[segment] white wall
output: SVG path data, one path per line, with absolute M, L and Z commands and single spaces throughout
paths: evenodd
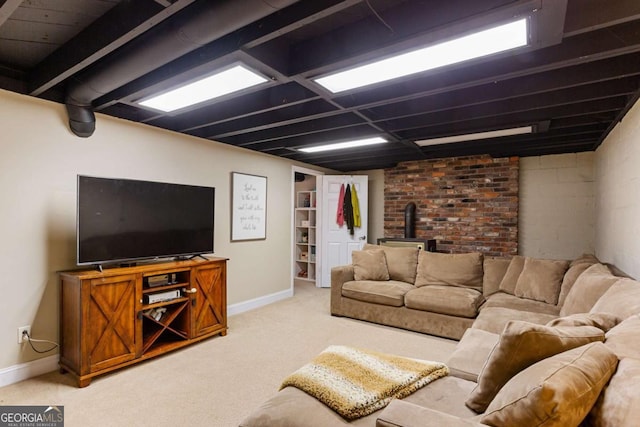
M 584 253 L 593 253 L 595 236 L 594 225 L 595 184 L 594 179 L 594 152 L 579 153 L 520 158 L 519 194 L 518 243 L 520 255 L 542 258 L 559 259 L 574 259 Z
M 613 264 L 627 274 L 640 279 L 640 102 L 637 102 L 596 151 L 596 178 L 597 182 L 596 195 L 596 254 L 599 259 Z
M 216 256 L 228 257 L 228 304 L 235 304 L 279 293 L 290 291 L 292 265 L 291 254 L 292 230 L 291 214 L 292 162 L 279 158 L 97 114 L 96 134 L 86 139 L 77 137 L 68 130 L 66 111 L 62 105 L 0 90 L 0 193 L 2 200 L 0 227 L 0 271 L 3 303 L 0 318 L 0 370 L 42 357 L 17 344 L 17 327 L 32 324 L 32 334 L 37 338 L 58 340 L 58 279 L 55 271 L 75 268 L 75 229 L 76 175 L 81 174 L 216 186 L 215 247 Z M 268 177 L 267 218 L 267 240 L 230 243 L 230 174 L 233 170 Z

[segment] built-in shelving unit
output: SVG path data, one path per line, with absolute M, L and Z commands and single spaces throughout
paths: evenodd
M 295 244 L 294 253 L 296 269 L 295 276 L 298 279 L 307 280 L 315 282 L 316 278 L 316 258 L 317 254 L 316 241 L 316 226 L 317 222 L 316 209 L 316 190 L 296 191 L 295 224 Z

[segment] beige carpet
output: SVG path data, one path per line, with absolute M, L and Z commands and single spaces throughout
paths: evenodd
M 283 379 L 331 344 L 348 345 L 428 360 L 445 361 L 454 349 L 456 342 L 378 325 L 329 315 L 329 290 L 316 288 L 310 284 L 297 284 L 293 298 L 229 318 L 229 334 L 225 337 L 217 337 L 159 358 L 94 379 L 90 386 L 82 389 L 76 388 L 70 376 L 54 372 L 0 389 L 0 405 L 25 404 L 50 405 L 64 405 L 66 427 L 118 426 L 235 426 L 255 408 L 276 392 Z

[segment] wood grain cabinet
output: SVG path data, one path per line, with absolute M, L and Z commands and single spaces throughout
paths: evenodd
M 179 261 L 109 269 L 103 271 L 93 270 L 60 272 L 61 287 L 60 344 L 60 369 L 75 376 L 80 387 L 88 386 L 93 377 L 144 360 L 216 335 L 227 335 L 226 300 L 226 258 L 210 258 L 206 260 Z

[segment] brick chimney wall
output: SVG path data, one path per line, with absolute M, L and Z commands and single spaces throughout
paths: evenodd
M 518 246 L 518 211 L 519 161 L 518 157 L 497 158 L 484 155 L 404 162 L 384 171 L 385 184 L 384 233 L 387 238 L 404 238 L 404 213 L 407 203 L 414 202 L 416 206 L 415 234 L 417 238 L 436 239 L 438 252 L 454 253 L 481 252 L 486 255 L 509 256 L 517 254 Z

